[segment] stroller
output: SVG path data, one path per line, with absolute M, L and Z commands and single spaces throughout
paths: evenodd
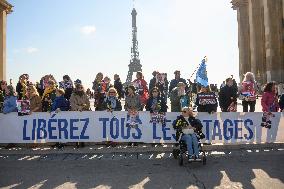
M 183 140 L 179 140 L 179 142 L 175 145 L 180 148 L 176 149 L 173 149 L 173 156 L 174 158 L 179 160 L 178 162 L 180 166 L 182 166 L 184 162 L 185 157 L 188 157 L 188 153 L 187 146 L 186 142 Z M 202 148 L 202 143 L 199 141 L 204 138 L 204 135 L 197 135 L 198 137 L 199 156 L 202 159 L 200 160 L 195 160 L 191 162 L 199 162 L 204 164 L 202 165 L 206 165 L 206 154 L 204 150 Z M 190 161 L 189 163 L 191 163 Z

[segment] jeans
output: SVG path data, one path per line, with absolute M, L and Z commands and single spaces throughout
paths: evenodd
M 193 134 L 187 134 L 189 135 L 183 134 L 181 138 L 181 139 L 185 141 L 186 142 L 189 155 L 189 156 L 194 155 L 198 156 L 199 155 L 198 140 L 196 135 L 195 133 Z
M 248 112 L 248 106 L 250 106 L 250 112 L 254 112 L 255 110 L 256 101 L 242 101 L 243 108 L 243 112 Z

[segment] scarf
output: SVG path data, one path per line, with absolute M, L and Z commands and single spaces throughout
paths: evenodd
M 115 109 L 116 107 L 116 97 L 109 96 L 108 99 L 109 103 L 110 101 L 111 109 Z
M 155 105 L 158 103 L 158 97 L 153 97 L 153 101 L 152 104 Z

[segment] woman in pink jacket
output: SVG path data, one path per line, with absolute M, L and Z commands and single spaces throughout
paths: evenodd
M 276 84 L 274 82 L 270 82 L 265 85 L 264 92 L 262 96 L 261 103 L 263 112 L 278 112 L 279 107 L 277 93 Z

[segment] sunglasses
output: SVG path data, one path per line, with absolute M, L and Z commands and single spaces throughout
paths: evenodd
M 109 92 L 109 94 L 116 94 L 116 92 Z

